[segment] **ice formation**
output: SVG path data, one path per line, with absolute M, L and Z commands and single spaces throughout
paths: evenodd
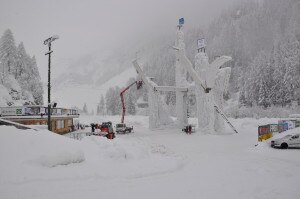
M 182 28 L 184 27 L 178 27 L 177 36 L 177 38 L 175 44 L 175 48 L 177 49 L 176 54 L 176 61 L 175 65 L 176 77 L 175 79 L 176 83 L 176 87 L 183 87 L 188 88 L 189 84 L 186 79 L 187 75 L 187 71 L 183 64 L 182 63 L 180 57 L 180 53 L 185 53 L 184 32 L 183 34 Z M 184 128 L 188 123 L 187 112 L 187 92 L 179 91 L 177 89 L 176 94 L 176 108 L 177 124 L 180 128 Z
M 177 37 L 174 49 L 176 49 L 176 87 L 188 87 L 189 85 L 186 79 L 188 73 L 192 76 L 195 82 L 196 92 L 198 125 L 202 132 L 212 132 L 221 133 L 224 129 L 224 122 L 222 117 L 219 112 L 221 111 L 223 102 L 223 94 L 227 87 L 231 70 L 229 68 L 219 69 L 222 65 L 231 59 L 231 57 L 223 56 L 218 58 L 213 62 L 210 65 L 208 61 L 209 60 L 205 52 L 198 52 L 195 58 L 195 69 L 185 54 L 184 34 L 182 31 L 183 26 L 178 26 L 177 33 L 176 32 Z M 187 115 L 186 106 L 186 93 L 176 91 L 176 106 L 177 120 L 180 126 L 187 124 Z M 227 119 L 225 115 L 222 116 Z M 218 111 L 215 111 L 217 107 Z
M 174 124 L 170 114 L 167 110 L 166 105 L 163 99 L 162 99 L 158 90 L 156 90 L 160 87 L 148 77 L 147 78 L 141 68 L 137 62 L 137 60 L 133 60 L 133 65 L 140 76 L 147 87 L 148 92 L 148 96 L 149 116 L 149 129 L 153 130 L 161 127 L 163 126 L 170 125 Z
M 149 128 L 152 129 L 156 129 L 161 127 L 164 126 L 173 124 L 173 120 L 171 119 L 170 114 L 167 110 L 166 105 L 164 101 L 157 90 L 153 89 L 156 87 L 158 87 L 157 84 L 150 80 L 149 79 L 149 83 L 153 86 L 149 87 L 148 88 L 148 94 L 149 114 Z
M 221 115 L 215 110 L 215 105 L 220 109 L 222 109 L 224 101 L 223 96 L 227 89 L 230 75 L 231 71 L 231 68 L 218 68 L 231 58 L 225 56 L 217 59 L 211 64 L 208 63 L 208 58 L 205 52 L 199 52 L 195 57 L 195 69 L 200 77 L 204 82 L 204 86 L 212 89 L 209 93 L 205 93 L 203 89 L 200 88 L 200 85 L 196 85 L 197 110 L 198 122 L 199 128 L 203 130 L 203 132 L 211 132 L 222 133 L 224 130 L 224 121 Z

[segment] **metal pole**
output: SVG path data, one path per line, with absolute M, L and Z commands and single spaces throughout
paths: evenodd
M 48 129 L 50 132 L 52 128 L 51 127 L 51 106 L 50 93 L 51 87 L 50 80 L 51 70 L 50 72 L 51 60 L 51 41 L 48 45 L 49 49 L 48 66 Z

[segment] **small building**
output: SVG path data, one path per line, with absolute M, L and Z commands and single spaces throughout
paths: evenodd
M 25 125 L 47 125 L 48 121 L 48 107 L 41 106 L 37 105 L 31 105 L 29 106 L 18 106 L 4 107 L 0 107 L 0 118 L 3 119 L 8 120 Z M 64 134 L 70 132 L 74 129 L 74 119 L 79 117 L 78 111 L 74 109 L 58 108 L 51 108 L 51 123 L 52 131 L 59 134 Z

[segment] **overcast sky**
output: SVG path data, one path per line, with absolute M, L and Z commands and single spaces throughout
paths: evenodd
M 173 31 L 179 17 L 184 17 L 186 22 L 186 26 L 193 25 L 204 25 L 214 17 L 220 13 L 220 11 L 237 0 L 150 0 L 152 1 L 144 0 L 0 0 L 0 34 L 2 35 L 5 30 L 10 28 L 14 34 L 17 45 L 22 40 L 28 53 L 36 56 L 41 75 L 44 82 L 47 75 L 47 58 L 44 54 L 48 49 L 43 45 L 43 41 L 50 36 L 56 34 L 61 38 L 53 43 L 54 57 L 54 61 L 64 59 L 74 59 L 78 56 L 89 53 L 94 53 L 102 49 L 111 49 L 117 46 L 121 47 L 126 42 L 136 39 L 145 38 L 154 33 L 164 32 L 168 30 Z

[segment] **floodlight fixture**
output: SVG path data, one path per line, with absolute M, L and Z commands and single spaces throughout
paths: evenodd
M 50 37 L 44 41 L 44 45 L 50 45 L 51 43 L 52 42 L 60 38 L 59 37 L 58 35 L 52 35 L 54 36 Z

